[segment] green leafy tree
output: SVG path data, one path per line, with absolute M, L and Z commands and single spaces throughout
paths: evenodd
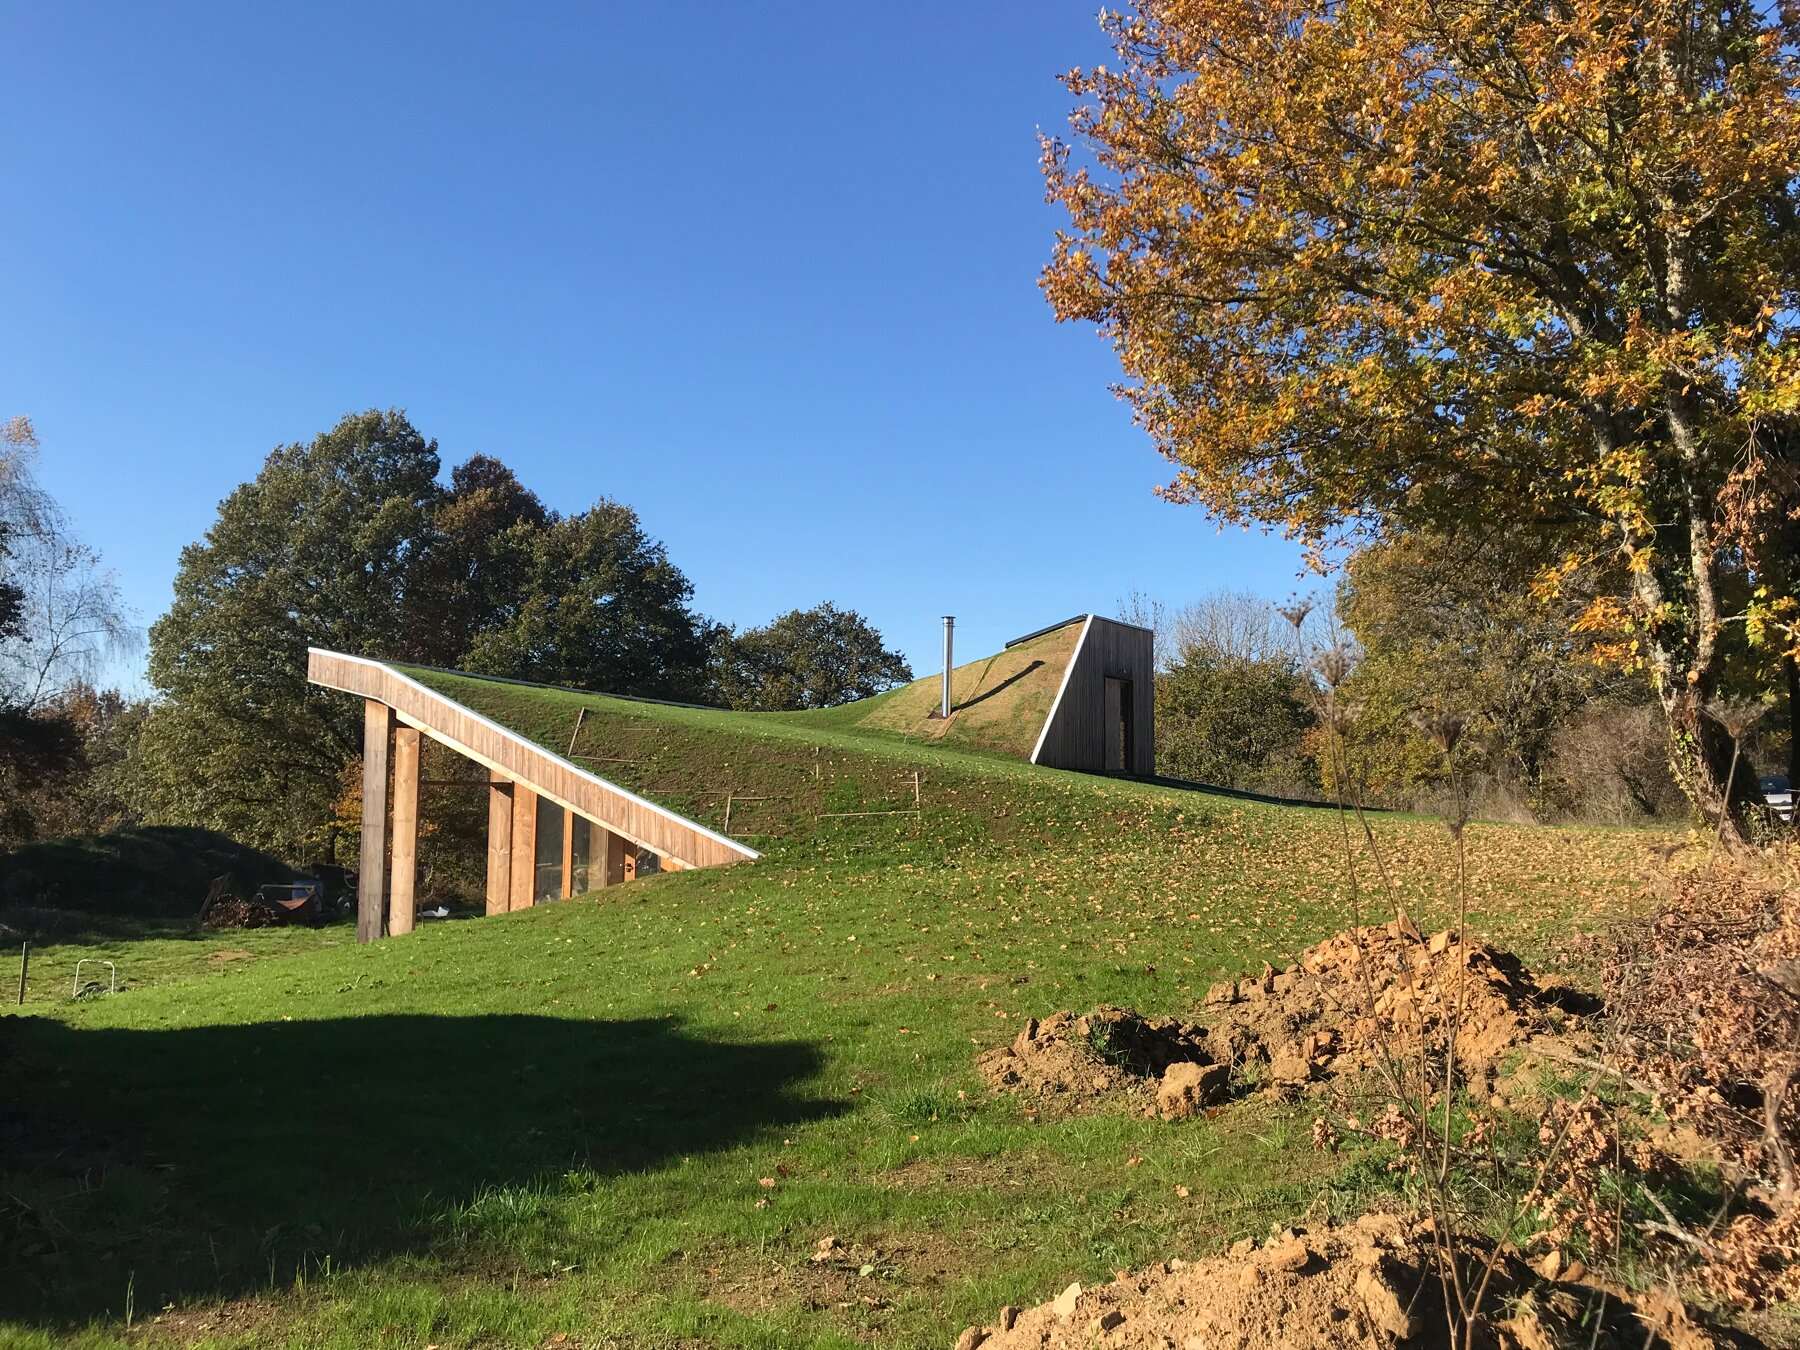
M 522 573 L 520 590 L 494 624 L 474 637 L 465 665 L 473 671 L 597 691 L 676 699 L 697 699 L 706 692 L 710 627 L 689 608 L 692 584 L 669 559 L 665 547 L 646 533 L 632 508 L 604 499 L 584 513 L 554 518 L 522 539 L 526 551 L 508 558 Z
M 1592 566 L 1565 573 L 1552 593 L 1530 585 L 1546 546 L 1501 528 L 1482 532 L 1471 528 L 1453 532 L 1422 531 L 1403 534 L 1358 552 L 1347 562 L 1337 612 L 1359 648 L 1359 659 L 1344 692 L 1360 709 L 1354 737 L 1374 785 L 1392 796 L 1440 775 L 1444 763 L 1415 724 L 1438 715 L 1459 717 L 1466 728 L 1456 744 L 1459 763 L 1468 774 L 1482 776 L 1518 795 L 1535 814 L 1552 814 L 1570 805 L 1570 793 L 1554 772 L 1560 738 L 1577 716 L 1601 703 L 1631 706 L 1654 699 L 1647 678 L 1620 668 L 1613 647 L 1618 634 L 1582 627 L 1599 598 L 1623 593 L 1627 579 Z
M 270 453 L 259 475 L 227 496 L 204 540 L 182 550 L 172 607 L 151 628 L 149 677 L 159 696 L 132 753 L 131 803 L 149 822 L 198 825 L 289 856 L 302 856 L 318 842 L 343 764 L 360 752 L 361 713 L 352 700 L 306 683 L 307 647 L 319 646 L 361 655 L 398 656 L 399 635 L 429 626 L 410 604 L 409 582 L 419 559 L 431 549 L 433 515 L 443 500 L 437 451 L 400 412 L 369 411 L 347 417 L 309 443 L 283 446 Z
M 881 634 L 859 613 L 824 603 L 809 609 L 788 612 L 766 625 L 738 633 L 720 632 L 715 648 L 715 675 L 719 696 L 734 709 L 781 711 L 829 707 L 883 692 L 913 679 L 910 666 L 900 653 L 886 648 Z
M 1220 786 L 1285 794 L 1309 791 L 1317 786 L 1301 755 L 1303 740 L 1315 717 L 1295 659 L 1271 654 L 1247 659 L 1210 644 L 1193 641 L 1181 649 L 1156 681 L 1157 766 L 1160 773 Z

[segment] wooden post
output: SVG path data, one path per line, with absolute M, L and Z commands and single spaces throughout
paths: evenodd
M 491 773 L 489 792 L 486 913 L 490 915 L 507 912 L 510 908 L 513 820 L 513 784 L 496 773 Z
M 18 1003 L 21 1007 L 25 1002 L 30 949 L 30 943 L 27 939 L 22 945 L 22 953 L 18 992 Z
M 410 933 L 415 927 L 420 749 L 420 732 L 415 728 L 399 724 L 394 734 L 391 866 L 392 874 L 389 890 L 388 929 L 391 936 Z
M 573 812 L 565 808 L 563 815 L 563 825 L 561 863 L 561 898 L 567 899 L 573 896 L 573 844 L 575 816 Z
M 394 722 L 392 709 L 377 700 L 365 700 L 363 767 L 363 789 L 357 935 L 358 943 L 372 942 L 382 936 L 386 862 L 387 799 L 390 740 Z
M 529 909 L 534 903 L 535 886 L 537 794 L 522 783 L 514 783 L 511 864 L 511 881 L 509 889 L 509 907 L 513 910 Z

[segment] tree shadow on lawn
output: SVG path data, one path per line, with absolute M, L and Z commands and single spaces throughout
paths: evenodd
M 444 1215 L 498 1188 L 555 1180 L 574 1169 L 605 1176 L 652 1168 L 843 1112 L 847 1104 L 802 1095 L 824 1062 L 813 1042 L 724 1043 L 691 1037 L 675 1019 L 600 1021 L 513 1015 L 446 1017 L 395 1015 L 171 1030 L 78 1030 L 47 1018 L 0 1018 L 0 1320 L 62 1326 L 124 1314 L 128 1281 L 138 1315 L 182 1299 L 244 1296 L 328 1259 L 334 1268 L 429 1247 Z

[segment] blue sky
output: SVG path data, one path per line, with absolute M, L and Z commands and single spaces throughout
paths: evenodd
M 604 494 L 632 504 L 694 582 L 698 609 L 742 626 L 827 598 L 865 612 L 925 672 L 936 660 L 939 615 L 956 612 L 965 654 L 1082 610 L 1108 612 L 1137 588 L 1176 602 L 1222 587 L 1285 595 L 1297 586 L 1299 550 L 1152 497 L 1167 468 L 1108 391 L 1117 366 L 1091 328 L 1056 325 L 1035 284 L 1058 219 L 1042 199 L 1035 133 L 1062 127 L 1069 100 L 1055 73 L 1107 58 L 1091 1 L 577 4 L 82 4 L 0 3 L 0 48 L 9 54 L 0 146 L 8 172 L 0 249 L 11 265 L 0 342 L 0 415 L 31 414 L 44 444 L 39 475 L 119 573 L 145 623 L 165 609 L 178 554 L 273 445 L 309 438 L 354 408 L 403 406 L 451 464 L 479 451 L 499 455 L 554 507 L 575 511 Z

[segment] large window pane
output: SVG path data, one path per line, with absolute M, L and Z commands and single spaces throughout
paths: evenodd
M 534 904 L 562 898 L 562 877 L 564 822 L 564 807 L 540 795 L 537 804 Z
M 592 870 L 593 860 L 593 843 L 599 831 L 588 818 L 574 814 L 573 823 L 571 858 L 571 894 L 580 894 L 592 889 L 595 883 Z

